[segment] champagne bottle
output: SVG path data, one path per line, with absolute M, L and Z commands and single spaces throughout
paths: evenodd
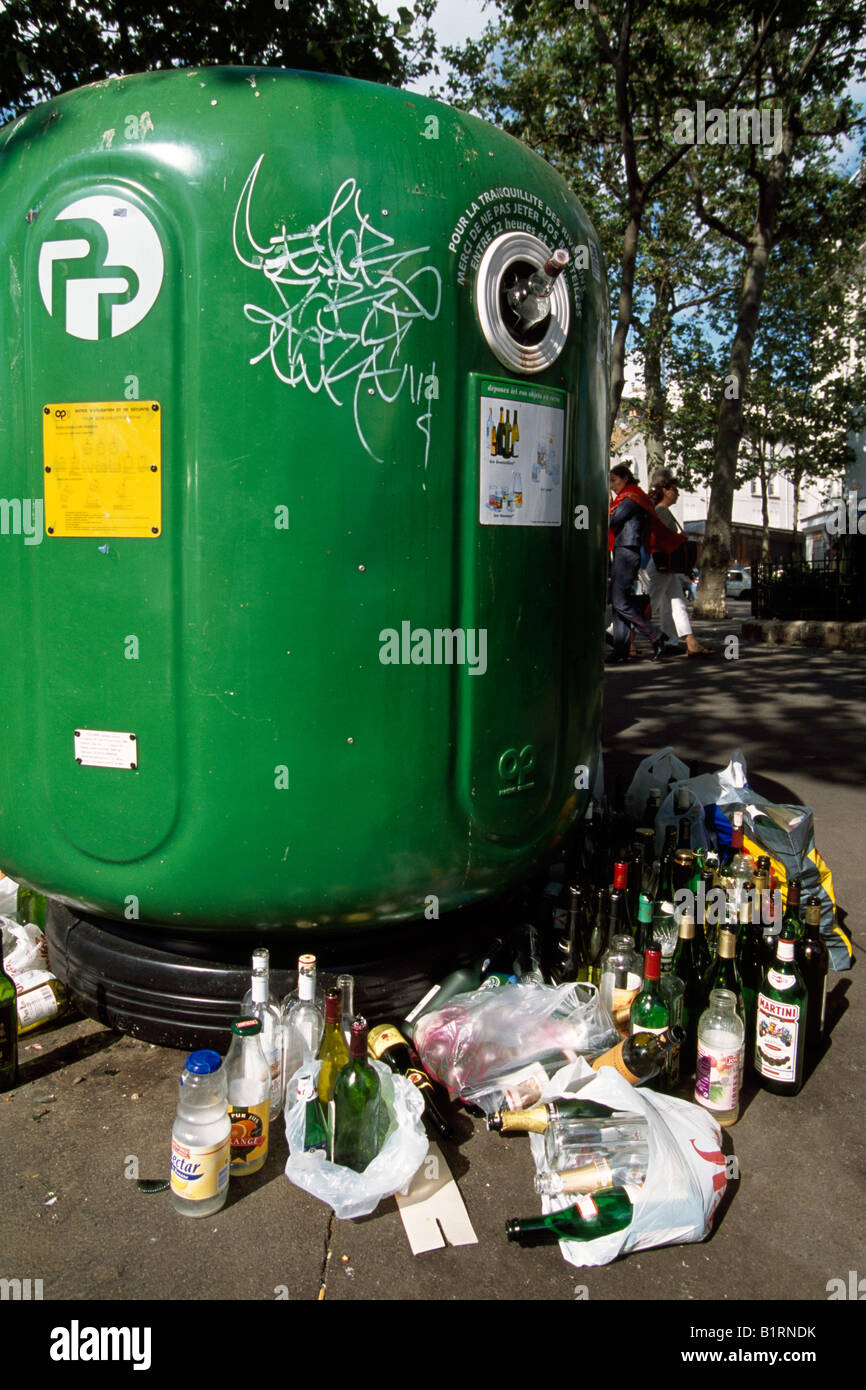
M 365 1018 L 356 1015 L 352 1023 L 349 1060 L 336 1077 L 334 1091 L 334 1163 L 362 1173 L 375 1157 L 378 1150 L 380 1095 L 380 1081 L 377 1073 L 368 1060 L 368 1028 Z
M 824 1039 L 829 955 L 827 947 L 820 934 L 821 905 L 819 897 L 812 895 L 807 901 L 805 911 L 805 926 L 800 955 L 799 965 L 807 990 L 807 1008 L 806 1047 L 807 1055 L 814 1055 L 819 1051 Z
M 2 933 L 0 935 L 0 1092 L 14 1088 L 17 1083 L 18 1049 L 18 1032 L 17 993 L 15 984 L 3 967 Z
M 441 1138 L 447 1139 L 451 1137 L 451 1127 L 442 1114 L 436 1099 L 436 1087 L 421 1065 L 420 1061 L 398 1029 L 390 1024 L 376 1026 L 368 1033 L 368 1049 L 372 1057 L 383 1062 L 395 1073 L 407 1077 L 419 1091 L 424 1101 L 424 1114 L 427 1121 Z
M 794 1095 L 800 1090 L 804 1077 L 806 1025 L 808 1015 L 806 986 L 795 959 L 795 940 L 785 935 L 784 929 L 777 942 L 775 961 L 766 969 L 758 999 L 754 1064 L 762 1086 L 771 1092 L 782 1095 Z
M 636 1033 L 594 1059 L 591 1064 L 594 1071 L 609 1066 L 613 1067 L 633 1085 L 650 1079 L 661 1072 L 666 1064 L 667 1057 L 671 1050 L 679 1048 L 685 1039 L 685 1032 L 681 1026 L 673 1025 L 662 1033 Z
M 573 1207 L 542 1216 L 508 1221 L 506 1225 L 507 1240 L 526 1245 L 551 1245 L 567 1239 L 586 1241 L 622 1230 L 630 1224 L 633 1212 L 632 1203 L 627 1191 L 621 1187 L 602 1188 L 591 1195 L 580 1196 Z
M 505 427 L 505 437 L 504 458 L 510 458 L 512 451 L 512 427 L 510 419 L 510 411 L 506 410 Z
M 580 1194 L 592 1193 L 600 1189 L 626 1185 L 641 1186 L 645 1180 L 648 1164 L 648 1146 L 644 1145 L 625 1150 L 610 1159 L 600 1156 L 581 1166 L 565 1170 L 540 1172 L 534 1179 L 535 1190 L 539 1195 Z
M 504 457 L 505 452 L 506 436 L 504 417 L 504 408 L 501 406 L 499 420 L 496 430 L 496 457 Z
M 671 1024 L 669 1005 L 663 994 L 660 983 L 660 968 L 661 954 L 658 949 L 651 947 L 645 951 L 643 985 L 632 1005 L 629 1017 L 629 1030 L 631 1034 L 640 1033 L 665 1033 Z
M 487 1129 L 493 1132 L 532 1132 L 543 1133 L 551 1122 L 562 1119 L 571 1119 L 577 1117 L 610 1118 L 615 1112 L 606 1104 L 584 1100 L 577 1097 L 566 1097 L 540 1104 L 524 1110 L 501 1109 L 488 1116 Z
M 335 989 L 328 989 L 325 996 L 325 1018 L 322 1038 L 318 1052 L 318 1060 L 322 1062 L 318 1080 L 318 1094 L 322 1103 L 328 1106 L 334 1099 L 334 1089 L 337 1075 L 349 1061 L 349 1054 L 341 1024 L 341 993 Z

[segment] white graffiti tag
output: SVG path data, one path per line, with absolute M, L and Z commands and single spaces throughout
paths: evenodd
M 267 345 L 249 360 L 253 366 L 268 357 L 278 378 L 292 386 L 306 386 L 313 394 L 323 390 L 338 407 L 351 395 L 357 436 L 368 454 L 377 457 L 366 440 L 361 417 L 367 396 L 377 396 L 388 404 L 395 402 L 408 381 L 413 401 L 417 393 L 418 370 L 399 359 L 413 323 L 438 318 L 443 288 L 438 270 L 421 260 L 430 247 L 396 250 L 394 238 L 374 228 L 361 206 L 362 191 L 353 178 L 345 180 L 335 194 L 325 218 L 301 232 L 288 234 L 285 226 L 263 246 L 252 233 L 251 202 L 263 155 L 259 156 L 247 179 L 234 212 L 233 239 L 235 254 L 242 264 L 261 273 L 272 287 L 280 303 L 274 310 L 247 302 L 244 307 L 245 318 L 267 329 Z M 429 445 L 429 412 L 417 422 Z

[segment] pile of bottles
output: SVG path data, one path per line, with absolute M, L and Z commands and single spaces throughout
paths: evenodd
M 371 1060 L 378 1060 L 394 1072 L 408 1077 L 422 1094 L 427 1122 L 443 1138 L 451 1134 L 430 1080 L 401 1032 L 389 1023 L 370 1029 L 366 1019 L 353 1012 L 354 977 L 339 975 L 336 985 L 318 993 L 316 956 L 306 953 L 299 958 L 297 987 L 278 1005 L 270 989 L 269 950 L 261 947 L 253 952 L 251 986 L 231 1027 L 231 1043 L 224 1062 L 216 1051 L 202 1050 L 190 1055 L 181 1079 L 176 1119 L 172 1133 L 171 1192 L 176 1211 L 200 1217 L 219 1210 L 227 1198 L 229 1178 L 251 1176 L 262 1168 L 268 1156 L 270 1127 L 288 1102 L 288 1086 L 296 1103 L 304 1107 L 303 1150 L 360 1173 L 376 1158 L 383 1128 L 380 1077 Z
M 686 793 L 675 809 L 684 813 L 665 832 L 661 853 L 656 857 L 656 820 L 663 792 L 653 788 L 642 817 L 632 821 L 621 807 L 589 817 L 569 865 L 568 878 L 555 888 L 543 974 L 552 981 L 584 980 L 595 984 L 616 1028 L 625 1036 L 681 1026 L 686 1036 L 681 1047 L 669 1055 L 664 1073 L 653 1083 L 670 1090 L 694 1075 L 694 1099 L 725 1125 L 737 1120 L 743 1074 L 747 1059 L 764 1089 L 793 1096 L 803 1084 L 805 1061 L 820 1054 L 824 1035 L 829 954 L 820 934 L 821 901 L 812 895 L 801 905 L 801 881 L 789 880 L 784 901 L 768 857 L 746 855 L 741 812 L 733 811 L 731 843 L 719 853 L 691 845 L 692 827 Z
M 64 985 L 46 970 L 32 969 L 26 971 L 26 977 L 34 983 L 21 984 L 20 993 L 16 983 L 4 968 L 2 936 L 0 936 L 0 1091 L 11 1089 L 17 1084 L 18 1068 L 18 1039 L 64 1015 L 70 1007 L 69 995 Z M 15 918 L 19 925 L 35 928 L 40 938 L 45 929 L 46 897 L 20 884 L 17 888 Z M 11 882 L 0 872 L 0 878 L 7 884 Z

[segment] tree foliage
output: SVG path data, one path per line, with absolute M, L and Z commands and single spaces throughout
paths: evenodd
M 66 90 L 114 75 L 198 65 L 274 66 L 325 72 L 399 85 L 430 70 L 434 42 L 429 22 L 436 0 L 415 0 L 415 7 L 402 9 L 396 22 L 381 15 L 373 0 L 229 0 L 216 6 L 209 0 L 153 0 L 145 5 L 132 5 L 123 0 L 9 0 L 0 10 L 0 115 L 6 120 L 30 106 Z

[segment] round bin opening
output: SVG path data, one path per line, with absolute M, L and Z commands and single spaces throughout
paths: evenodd
M 543 268 L 552 251 L 537 237 L 527 232 L 507 232 L 495 239 L 486 250 L 479 266 L 475 290 L 476 307 L 481 328 L 488 345 L 502 364 L 510 370 L 533 374 L 545 370 L 559 358 L 566 345 L 570 323 L 570 298 L 564 274 L 557 277 L 550 299 L 550 313 L 539 323 L 526 328 L 507 301 L 508 291 L 520 280 Z

